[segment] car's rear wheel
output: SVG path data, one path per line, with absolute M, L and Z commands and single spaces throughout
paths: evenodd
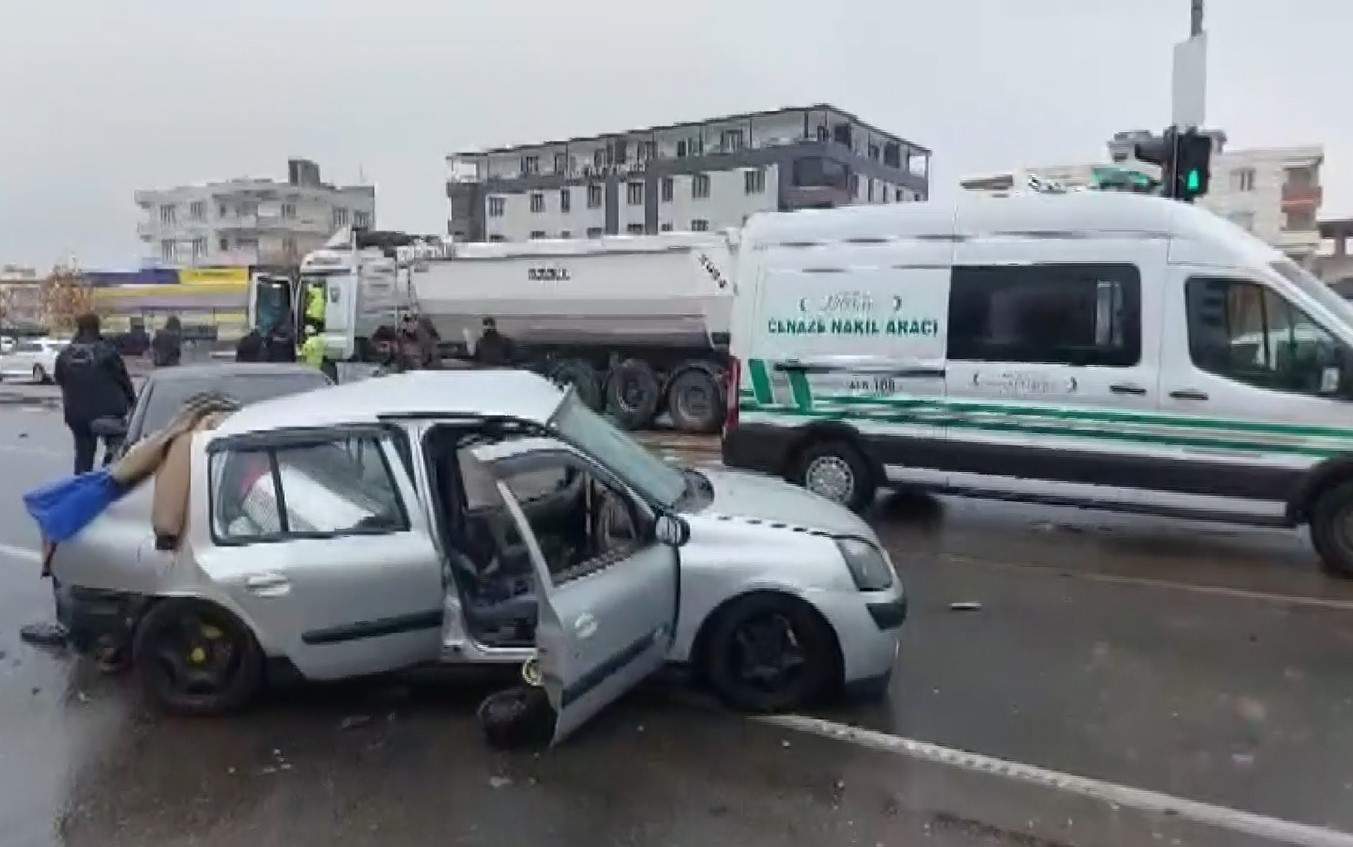
M 504 750 L 542 747 L 548 744 L 553 736 L 555 720 L 547 695 L 543 688 L 530 685 L 524 685 L 497 692 L 485 699 L 478 708 L 478 718 L 487 740 L 495 748 Z
M 754 594 L 738 600 L 719 612 L 702 647 L 703 674 L 707 683 L 726 705 L 747 712 L 777 712 L 807 707 L 828 694 L 839 676 L 839 649 L 831 629 L 816 612 L 795 598 L 773 594 Z
M 155 604 L 140 623 L 133 644 L 133 663 L 147 693 L 156 704 L 169 713 L 198 716 L 225 714 L 244 707 L 260 693 L 264 680 L 262 652 L 248 627 L 232 614 L 214 604 L 186 598 L 171 598 Z

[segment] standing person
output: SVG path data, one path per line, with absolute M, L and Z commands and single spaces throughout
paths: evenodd
M 264 341 L 262 334 L 256 329 L 252 329 L 238 341 L 236 348 L 235 359 L 238 362 L 258 362 L 263 361 Z
M 182 331 L 180 319 L 177 315 L 170 315 L 167 319 L 164 327 L 157 331 L 151 343 L 153 363 L 157 367 L 164 367 L 180 365 L 182 350 Z
M 113 345 L 102 337 L 98 315 L 90 313 L 77 318 L 77 332 L 71 343 L 58 354 L 53 375 L 62 392 L 65 421 L 75 441 L 74 473 L 85 473 L 93 469 L 98 440 L 90 426 L 99 418 L 125 418 L 135 402 L 135 392 L 121 355 Z M 58 619 L 21 626 L 20 635 L 25 642 L 55 647 L 64 646 L 68 639 L 68 630 L 59 622 L 60 610 L 66 601 L 67 591 L 53 576 L 52 583 Z M 104 465 L 110 462 L 118 443 L 104 438 Z
M 74 470 L 76 474 L 93 470 L 98 441 L 90 426 L 99 418 L 125 418 L 135 403 L 135 391 L 123 360 L 114 346 L 101 336 L 99 317 L 91 312 L 77 318 L 77 331 L 71 343 L 64 348 L 57 357 L 53 377 L 62 392 L 65 421 L 73 436 L 75 449 Z M 108 463 L 118 445 L 104 438 L 104 464 Z
M 289 322 L 286 317 L 281 317 L 274 322 L 267 332 L 264 340 L 263 361 L 274 362 L 295 362 L 297 353 L 295 339 Z
M 306 339 L 300 350 L 300 360 L 307 364 L 317 368 L 323 368 L 325 351 L 324 341 L 313 326 L 307 325 L 305 329 Z
M 503 366 L 510 365 L 515 357 L 512 341 L 497 331 L 495 318 L 490 317 L 483 318 L 481 337 L 475 346 L 474 355 L 475 360 L 481 364 L 491 366 Z

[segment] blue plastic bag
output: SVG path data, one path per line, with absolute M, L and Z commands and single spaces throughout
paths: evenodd
M 124 489 L 112 476 L 106 467 L 55 481 L 24 494 L 23 501 L 28 512 L 38 525 L 44 539 L 52 544 L 68 540 L 96 518 L 111 504 L 122 496 Z

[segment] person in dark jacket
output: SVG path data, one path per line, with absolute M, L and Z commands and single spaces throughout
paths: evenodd
M 75 454 L 74 469 L 77 474 L 93 470 L 99 440 L 91 428 L 94 421 L 103 418 L 125 419 L 135 403 L 135 391 L 122 357 L 111 343 L 101 337 L 99 316 L 89 313 L 78 317 L 76 336 L 57 356 L 53 377 L 62 392 L 65 421 L 74 438 Z M 118 443 L 104 437 L 105 465 L 110 461 Z
M 515 359 L 513 345 L 510 339 L 497 331 L 495 318 L 485 317 L 482 323 L 482 334 L 475 347 L 474 358 L 481 365 L 500 366 L 510 365 Z
M 153 363 L 157 368 L 180 365 L 182 352 L 182 331 L 180 319 L 176 315 L 172 315 L 167 318 L 164 327 L 156 332 L 151 344 Z
M 236 362 L 259 362 L 263 360 L 263 354 L 264 340 L 262 334 L 256 329 L 251 329 L 251 331 L 242 337 L 237 344 L 235 358 Z
M 280 317 L 269 329 L 264 339 L 263 361 L 272 362 L 295 362 L 297 358 L 297 348 L 294 334 L 288 320 Z

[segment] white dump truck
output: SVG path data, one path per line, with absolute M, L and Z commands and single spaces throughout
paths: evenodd
M 323 296 L 322 334 L 329 362 L 369 361 L 371 334 L 409 310 L 417 313 L 436 334 L 441 357 L 471 358 L 488 317 L 512 343 L 515 363 L 574 386 L 584 400 L 630 429 L 644 428 L 665 413 L 680 431 L 716 432 L 725 406 L 724 383 L 737 239 L 736 232 L 617 236 L 583 240 L 547 240 L 469 244 L 390 233 L 340 232 L 327 246 L 304 257 L 298 278 L 289 285 L 279 278 L 256 278 L 250 292 L 250 323 L 261 328 L 286 313 L 302 332 L 312 289 Z

